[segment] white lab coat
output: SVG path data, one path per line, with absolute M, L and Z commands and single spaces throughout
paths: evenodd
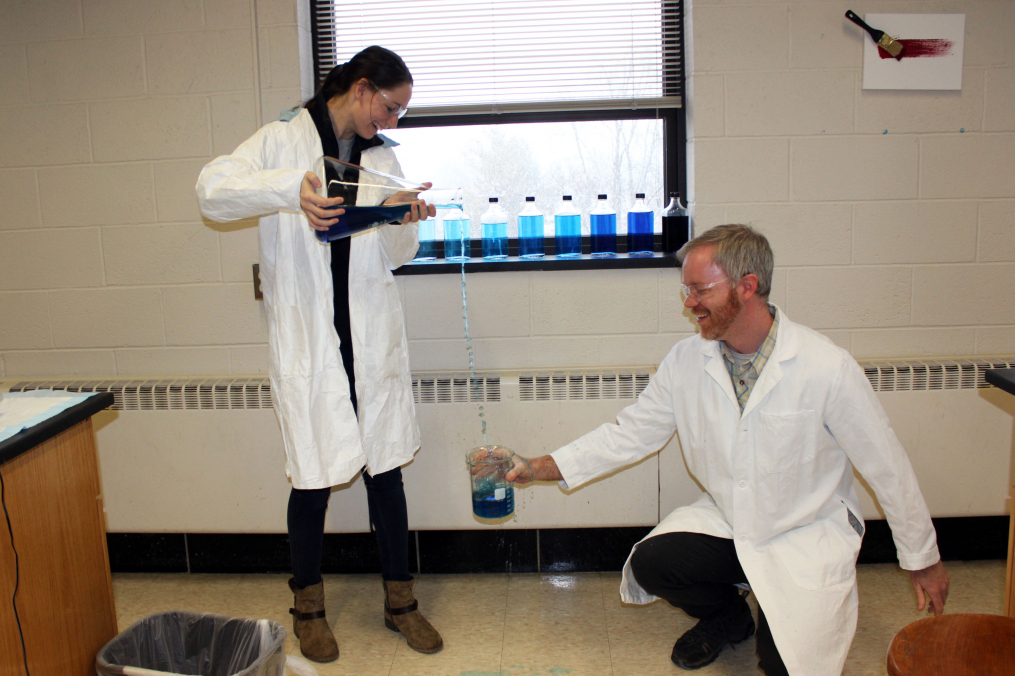
M 374 475 L 409 462 L 421 443 L 412 398 L 406 336 L 400 300 L 391 271 L 414 258 L 418 245 L 417 224 L 383 226 L 352 237 L 349 266 L 349 307 L 359 419 L 353 411 L 334 320 L 330 246 L 319 242 L 300 207 L 299 189 L 306 171 L 313 171 L 325 182 L 322 143 L 309 112 L 304 109 L 289 121 L 268 123 L 229 155 L 216 158 L 201 171 L 196 188 L 202 213 L 211 219 L 225 222 L 259 215 L 260 273 L 269 337 L 269 371 L 273 402 L 282 432 L 287 461 L 286 472 L 298 489 L 324 488 L 350 481 L 364 465 Z M 363 151 L 361 165 L 401 176 L 396 156 L 387 144 Z M 385 197 L 378 188 L 359 187 L 357 205 L 378 205 Z
M 847 508 L 862 519 L 853 484 L 854 465 L 876 492 L 891 527 L 902 568 L 913 570 L 927 567 L 940 560 L 930 516 L 910 464 L 861 368 L 847 353 L 816 332 L 792 322 L 781 313 L 775 348 L 741 412 L 718 342 L 695 336 L 675 345 L 637 401 L 617 415 L 618 424 L 605 424 L 552 454 L 568 487 L 575 487 L 660 449 L 676 430 L 688 469 L 707 491 L 700 499 L 669 514 L 647 537 L 673 532 L 694 532 L 733 539 L 741 565 L 766 617 L 785 665 L 792 676 L 839 676 L 855 631 L 857 615 L 855 563 L 862 539 L 848 521 Z M 620 592 L 625 602 L 646 603 L 656 600 L 636 583 L 627 560 Z

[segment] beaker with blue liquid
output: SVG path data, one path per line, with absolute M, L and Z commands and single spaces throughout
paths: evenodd
M 529 196 L 525 198 L 526 202 L 525 209 L 518 215 L 518 237 L 519 257 L 528 259 L 541 258 L 545 255 L 544 232 L 544 218 L 541 212 L 535 207 L 535 196 Z
M 500 519 L 510 516 L 515 510 L 513 483 L 506 480 L 506 476 L 514 467 L 514 451 L 503 446 L 492 445 L 478 447 L 468 452 L 466 457 L 471 477 L 473 511 L 476 516 L 483 519 Z
M 590 213 L 591 249 L 591 255 L 595 257 L 614 256 L 617 251 L 616 214 L 609 204 L 607 194 L 599 194 L 597 208 Z
M 645 193 L 636 193 L 636 200 L 634 205 L 627 215 L 627 235 L 628 255 L 637 257 L 652 256 L 654 252 L 654 214 L 645 204 Z
M 489 198 L 490 206 L 487 212 L 481 217 L 482 231 L 482 250 L 484 259 L 493 260 L 504 259 L 508 257 L 507 216 L 500 207 L 498 197 Z
M 450 209 L 442 212 L 442 219 L 444 234 L 444 252 L 446 260 L 457 262 L 466 261 L 470 258 L 471 250 L 470 228 L 471 224 L 470 217 L 461 210 Z
M 582 252 L 581 231 L 581 214 L 574 206 L 571 195 L 564 195 L 554 217 L 555 231 L 555 252 L 558 257 L 569 258 L 580 257 Z

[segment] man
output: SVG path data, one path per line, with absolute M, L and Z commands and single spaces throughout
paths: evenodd
M 697 669 L 714 661 L 725 646 L 748 639 L 756 630 L 750 610 L 737 585 L 748 585 L 758 600 L 757 648 L 760 668 L 769 676 L 840 676 L 857 623 L 856 561 L 863 533 L 859 502 L 853 487 L 853 467 L 864 476 L 877 495 L 891 526 L 901 566 L 909 570 L 920 608 L 942 613 L 949 581 L 937 549 L 935 533 L 912 468 L 862 370 L 849 354 L 820 334 L 792 322 L 769 301 L 774 259 L 767 240 L 748 226 L 724 224 L 694 239 L 677 252 L 682 265 L 684 306 L 692 312 L 701 333 L 674 346 L 637 402 L 619 413 L 616 424 L 606 424 L 549 455 L 517 463 L 508 480 L 561 480 L 571 489 L 659 450 L 676 431 L 689 469 L 706 491 L 696 503 L 675 510 L 635 547 L 624 568 L 621 595 L 627 603 L 648 603 L 661 597 L 700 621 L 674 644 L 672 662 L 685 669 Z

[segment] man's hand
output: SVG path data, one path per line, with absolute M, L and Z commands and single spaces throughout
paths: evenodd
M 941 561 L 927 568 L 910 572 L 911 581 L 916 592 L 918 601 L 917 610 L 922 611 L 926 608 L 935 615 L 942 615 L 949 590 L 949 577 Z
M 516 454 L 512 457 L 515 463 L 513 469 L 506 474 L 506 480 L 522 484 L 534 481 L 549 481 L 562 480 L 563 478 L 552 456 L 547 455 L 536 458 L 526 459 Z

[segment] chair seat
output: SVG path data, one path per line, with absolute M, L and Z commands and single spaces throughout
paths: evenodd
M 926 618 L 908 625 L 895 636 L 890 645 L 887 658 L 887 669 L 890 676 L 1009 676 L 1015 672 L 1015 618 L 992 615 L 970 614 L 955 614 Z

